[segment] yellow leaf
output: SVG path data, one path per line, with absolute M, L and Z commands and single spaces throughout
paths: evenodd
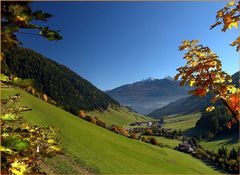
M 228 25 L 228 29 L 231 29 L 233 27 L 238 28 L 238 22 L 232 22 Z
M 189 83 L 190 87 L 194 86 L 195 82 L 195 80 L 191 80 Z
M 226 5 L 227 7 L 235 5 L 235 3 L 236 2 L 232 1 L 230 2 Z
M 15 162 L 11 163 L 11 166 L 9 170 L 14 174 L 18 175 L 22 175 L 27 174 L 28 169 L 28 165 L 25 164 L 21 162 L 18 162 L 16 159 Z
M 228 84 L 227 89 L 230 93 L 235 94 L 237 91 L 237 87 L 236 89 L 233 85 L 229 85 Z
M 4 152 L 11 155 L 14 155 L 16 153 L 14 151 L 10 149 L 3 146 L 0 146 L 0 152 Z
M 56 146 L 50 146 L 49 148 L 55 151 L 60 151 L 62 149 Z
M 16 16 L 16 19 L 20 21 L 24 21 L 28 18 L 25 16 Z
M 47 139 L 49 140 L 46 142 L 51 143 L 55 143 L 55 140 L 51 139 Z
M 206 112 L 210 112 L 214 110 L 216 108 L 214 106 L 210 106 L 206 108 Z

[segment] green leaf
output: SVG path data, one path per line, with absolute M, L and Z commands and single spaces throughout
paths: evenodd
M 25 140 L 20 140 L 18 137 L 10 136 L 8 137 L 7 137 L 2 141 L 2 145 L 8 148 L 20 151 L 25 149 L 29 147 L 30 146 L 29 142 Z
M 10 121 L 19 119 L 19 117 L 14 114 L 3 114 L 5 115 L 1 115 L 1 119 L 5 121 Z
M 0 74 L 0 80 L 3 82 L 9 82 L 10 81 L 8 76 L 4 75 L 5 74 Z
M 40 28 L 40 35 L 41 35 L 51 41 L 56 40 L 60 40 L 64 38 L 56 31 L 54 30 L 49 30 L 49 28 L 47 27 L 44 27 Z
M 31 145 L 27 142 L 29 141 L 23 140 L 18 142 L 14 145 L 14 146 L 15 149 L 19 150 L 23 150 L 29 147 Z
M 50 18 L 54 16 L 48 13 L 46 13 L 40 10 L 37 11 L 32 13 L 32 14 L 36 21 L 37 20 L 47 21 L 47 18 Z

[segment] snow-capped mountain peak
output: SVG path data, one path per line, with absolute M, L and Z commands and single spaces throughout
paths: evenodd
M 156 78 L 151 77 L 147 78 L 142 80 L 143 81 L 153 81 L 158 79 Z
M 163 79 L 167 79 L 170 80 L 175 81 L 173 77 L 169 76 L 167 76 Z

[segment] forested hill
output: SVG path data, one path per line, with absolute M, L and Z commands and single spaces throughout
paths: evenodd
M 78 114 L 79 109 L 86 110 L 102 109 L 102 110 L 106 109 L 110 105 L 114 105 L 119 106 L 119 103 L 114 100 L 105 93 L 100 90 L 93 85 L 88 81 L 81 77 L 77 74 L 68 68 L 56 62 L 51 60 L 32 50 L 24 48 L 17 48 L 12 51 L 6 54 L 6 58 L 4 63 L 2 65 L 2 71 L 8 74 L 12 74 L 22 78 L 30 78 L 35 80 L 35 85 L 34 85 L 38 92 L 46 94 L 60 106 L 66 110 L 74 114 Z

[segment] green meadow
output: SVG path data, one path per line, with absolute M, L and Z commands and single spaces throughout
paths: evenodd
M 5 98 L 16 93 L 20 93 L 22 97 L 21 103 L 31 108 L 33 110 L 24 113 L 23 116 L 28 122 L 42 126 L 54 126 L 58 131 L 61 142 L 61 146 L 64 150 L 64 155 L 57 156 L 52 159 L 46 159 L 42 165 L 43 169 L 49 172 L 56 173 L 73 173 L 84 174 L 88 172 L 108 174 L 161 174 L 213 174 L 220 173 L 209 166 L 187 154 L 183 153 L 167 148 L 161 148 L 122 136 L 109 131 L 105 129 L 87 122 L 57 107 L 51 105 L 29 94 L 18 88 L 1 88 L 2 98 Z
M 179 145 L 179 143 L 183 142 L 182 141 L 174 139 L 167 138 L 163 137 L 154 137 L 156 138 L 158 142 L 162 143 L 162 144 L 170 146 L 172 148 L 174 148 Z
M 140 114 L 135 113 L 124 107 L 121 107 L 117 109 L 109 108 L 109 109 L 102 112 L 98 111 L 95 111 L 87 112 L 87 114 L 98 117 L 100 119 L 104 121 L 107 125 L 111 125 L 115 124 L 116 125 L 128 125 L 131 123 L 139 121 L 145 121 L 154 120 L 150 118 Z
M 164 123 L 164 127 L 168 128 L 181 129 L 183 131 L 185 131 L 195 127 L 196 122 L 198 121 L 200 117 L 200 113 L 197 113 L 193 114 L 183 115 L 177 116 L 166 118 L 164 119 L 165 125 Z
M 240 147 L 239 140 L 239 136 L 240 135 L 236 134 L 232 136 L 219 136 L 215 138 L 211 138 L 206 140 L 201 141 L 200 144 L 202 147 L 208 150 L 211 150 L 217 152 L 219 148 L 223 146 L 227 148 L 228 148 L 229 151 L 234 147 L 237 151 L 238 147 L 239 145 Z

